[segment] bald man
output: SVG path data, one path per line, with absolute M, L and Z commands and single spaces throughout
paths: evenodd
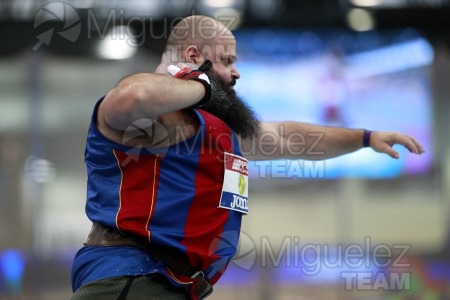
M 234 87 L 240 75 L 235 65 L 237 58 L 235 37 L 226 27 L 212 18 L 201 16 L 192 16 L 182 20 L 172 30 L 160 63 L 155 73 L 139 73 L 124 78 L 95 105 L 88 134 L 85 157 L 88 174 L 86 213 L 93 226 L 85 244 L 76 255 L 72 269 L 73 299 L 202 299 L 211 294 L 213 286 L 225 271 L 237 248 L 242 216 L 248 213 L 248 160 L 283 158 L 321 160 L 353 152 L 365 146 L 398 159 L 398 153 L 391 148 L 395 144 L 401 144 L 417 155 L 425 152 L 414 138 L 395 132 L 377 132 L 320 126 L 296 122 L 267 123 L 259 121 L 252 110 L 235 92 Z M 271 143 L 261 142 L 270 135 Z

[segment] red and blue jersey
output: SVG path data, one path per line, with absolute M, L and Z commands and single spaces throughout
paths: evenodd
M 94 110 L 88 134 L 85 157 L 88 175 L 86 213 L 91 221 L 96 222 L 144 237 L 151 243 L 173 247 L 185 253 L 193 267 L 204 272 L 210 282 L 215 283 L 220 277 L 236 251 L 241 223 L 242 213 L 238 211 L 219 207 L 223 187 L 225 167 L 224 156 L 229 153 L 236 155 L 241 155 L 237 138 L 228 125 L 213 115 L 200 109 L 194 111 L 201 125 L 196 134 L 184 141 L 160 150 L 129 147 L 112 141 L 101 134 L 95 124 L 99 101 Z M 184 284 L 158 261 L 153 259 L 138 249 L 130 247 L 102 247 L 88 246 L 81 249 L 76 255 L 72 272 L 73 289 L 94 280 L 127 275 L 143 275 L 156 272 L 164 273 L 176 284 Z

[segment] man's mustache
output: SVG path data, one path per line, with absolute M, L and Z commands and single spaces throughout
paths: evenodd
M 222 84 L 230 88 L 230 87 L 234 87 L 236 85 L 237 81 L 235 78 L 233 78 L 228 82 L 222 81 Z M 213 70 L 209 70 L 204 73 L 209 76 L 213 76 L 219 78 L 219 76 Z

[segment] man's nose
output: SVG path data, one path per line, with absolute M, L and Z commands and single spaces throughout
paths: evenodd
M 231 75 L 233 79 L 237 79 L 236 80 L 240 78 L 240 74 L 236 68 L 234 66 L 231 71 Z

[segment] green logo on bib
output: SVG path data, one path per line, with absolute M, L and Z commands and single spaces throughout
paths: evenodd
M 239 175 L 239 179 L 238 186 L 239 192 L 242 196 L 245 193 L 246 189 L 247 188 L 245 179 L 243 175 L 241 174 Z

